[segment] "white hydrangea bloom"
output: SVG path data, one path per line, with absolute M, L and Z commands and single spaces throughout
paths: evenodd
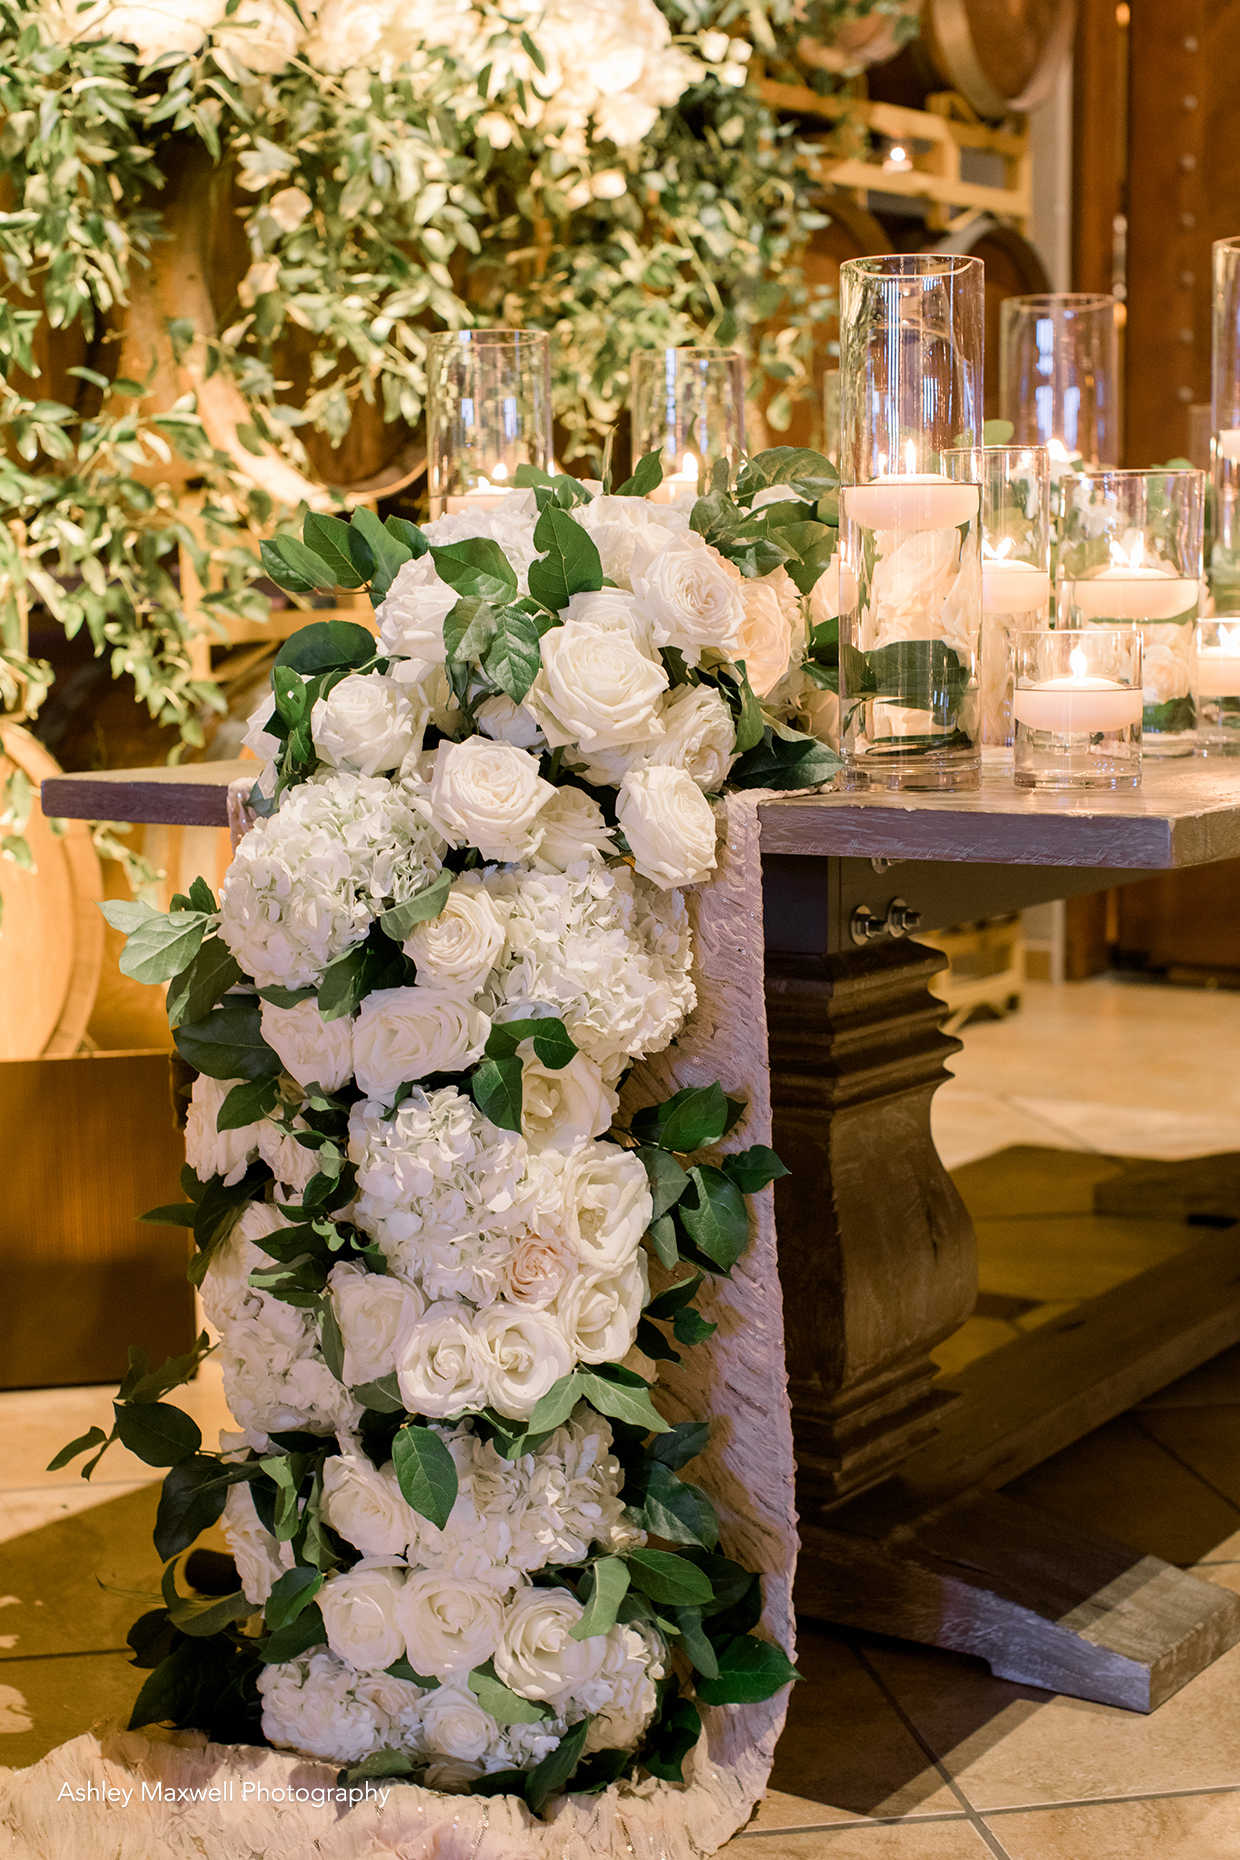
M 221 1523 L 223 1531 L 237 1566 L 241 1588 L 247 1599 L 257 1607 L 264 1606 L 275 1582 L 294 1565 L 295 1559 L 291 1544 L 278 1541 L 259 1521 L 248 1482 L 238 1482 L 229 1487 Z
M 203 1182 L 218 1174 L 230 1186 L 240 1181 L 249 1166 L 260 1154 L 262 1142 L 262 1125 L 255 1123 L 220 1132 L 217 1127 L 218 1114 L 228 1094 L 241 1080 L 220 1081 L 200 1073 L 193 1081 L 185 1128 L 186 1157 L 190 1166 Z

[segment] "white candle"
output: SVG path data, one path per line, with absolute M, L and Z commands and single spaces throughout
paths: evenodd
M 1194 693 L 1200 697 L 1240 697 L 1240 650 L 1223 647 L 1210 648 L 1198 647 L 1196 654 L 1192 685 Z
M 1064 582 L 1064 595 L 1082 618 L 1142 621 L 1170 621 L 1196 608 L 1199 592 L 1198 580 L 1177 576 L 1170 568 L 1148 564 L 1113 563 L 1094 576 Z
M 841 492 L 841 508 L 851 520 L 869 529 L 918 531 L 952 528 L 978 517 L 981 497 L 977 486 L 957 483 L 934 473 L 883 473 L 864 485 L 848 487 Z
M 661 482 L 648 496 L 648 501 L 681 506 L 691 505 L 697 501 L 699 484 L 699 465 L 695 453 L 685 451 L 678 469 L 668 471 L 665 467 L 665 474 Z
M 1014 721 L 1031 729 L 1066 735 L 1083 735 L 1120 730 L 1141 721 L 1144 698 L 1140 688 L 1125 686 L 1105 677 L 1075 673 L 1042 681 L 1038 686 L 1015 689 L 1013 704 Z
M 982 566 L 982 607 L 985 614 L 1004 615 L 1046 611 L 1049 601 L 1051 584 L 1049 572 L 1031 563 L 1004 558 L 984 556 Z
M 512 487 L 506 481 L 508 477 L 508 468 L 501 461 L 492 467 L 493 477 L 482 473 L 467 492 L 450 495 L 445 499 L 445 512 L 450 513 L 470 513 L 494 509 L 502 505 L 511 493 Z
M 1233 428 L 1220 431 L 1217 435 L 1217 446 L 1219 454 L 1224 458 L 1230 461 L 1240 461 L 1240 428 Z

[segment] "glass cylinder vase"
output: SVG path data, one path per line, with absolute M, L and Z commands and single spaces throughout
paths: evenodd
M 744 411 L 745 377 L 743 357 L 736 351 L 706 347 L 685 347 L 635 353 L 631 365 L 631 414 L 633 465 L 650 452 L 661 455 L 664 479 L 651 495 L 652 501 L 692 503 L 709 480 L 714 463 L 722 459 L 735 470 L 745 451 Z
M 980 645 L 981 730 L 983 747 L 1012 748 L 1013 635 L 1047 625 L 1051 598 L 1049 495 L 1049 456 L 1043 447 L 994 446 L 951 450 L 943 455 L 949 477 L 979 484 L 981 492 L 982 611 Z
M 1073 475 L 1064 481 L 1065 504 L 1060 533 L 1058 609 L 1061 624 L 1071 627 L 1130 625 L 1142 632 L 1144 691 L 1143 742 L 1146 756 L 1187 755 L 1195 749 L 1195 718 L 1191 674 L 1194 627 L 1198 616 L 1203 556 L 1204 474 L 1195 468 L 1109 471 Z
M 1140 782 L 1142 739 L 1142 641 L 1139 628 L 1099 626 L 1079 631 L 1041 628 L 1017 634 L 1014 641 L 1014 781 L 1018 787 L 1056 790 L 1135 788 Z
M 1054 464 L 1077 459 L 1092 468 L 1119 458 L 1118 345 L 1117 301 L 1113 296 L 1090 293 L 1047 293 L 1007 298 L 1000 306 L 999 409 L 1001 417 L 1013 424 L 1013 443 L 1047 446 Z
M 1240 756 L 1240 620 L 1210 619 L 1199 621 L 1195 629 L 1192 666 L 1192 689 L 1197 721 L 1197 747 L 1206 756 Z
M 980 776 L 978 654 L 981 619 L 980 488 L 946 476 L 943 457 L 950 449 L 980 445 L 982 414 L 983 267 L 979 260 L 959 255 L 913 254 L 856 259 L 841 266 L 840 623 L 840 707 L 848 776 L 852 786 L 934 791 L 977 787 Z
M 550 340 L 545 332 L 508 329 L 444 331 L 431 337 L 428 347 L 427 423 L 428 427 L 428 486 L 431 516 L 493 507 L 509 493 L 519 466 L 553 469 Z
M 1213 490 L 1214 502 L 1210 564 L 1210 584 L 1216 614 L 1240 614 L 1240 236 L 1217 240 L 1213 246 L 1212 353 Z

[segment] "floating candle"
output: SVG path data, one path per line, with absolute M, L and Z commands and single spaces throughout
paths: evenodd
M 1240 428 L 1233 428 L 1220 431 L 1216 437 L 1217 448 L 1220 455 L 1230 461 L 1240 461 Z
M 506 481 L 509 475 L 508 466 L 501 461 L 492 466 L 491 475 L 481 474 L 474 482 L 468 491 L 447 496 L 444 505 L 446 513 L 466 513 L 496 508 L 503 504 L 513 489 Z
M 1108 566 L 1095 575 L 1063 582 L 1064 596 L 1081 618 L 1144 621 L 1168 621 L 1195 610 L 1200 595 L 1197 579 L 1178 576 L 1169 568 L 1151 564 L 1120 563 Z
M 692 451 L 686 451 L 682 456 L 680 466 L 674 470 L 666 470 L 663 480 L 648 496 L 651 502 L 679 505 L 692 505 L 698 498 L 700 469 L 698 459 Z
M 876 530 L 930 530 L 951 528 L 978 518 L 981 496 L 977 485 L 961 484 L 934 473 L 882 473 L 865 485 L 847 487 L 841 493 L 841 506 L 846 516 L 859 525 Z
M 1070 655 L 1071 673 L 1015 689 L 1013 705 L 1014 721 L 1028 729 L 1051 732 L 1061 735 L 1090 735 L 1117 731 L 1141 723 L 1144 693 L 1137 687 L 1085 671 L 1085 652 L 1075 648 Z
M 1003 615 L 1045 612 L 1049 602 L 1051 584 L 1049 572 L 1032 563 L 1010 559 L 997 555 L 982 557 L 982 606 L 984 614 Z

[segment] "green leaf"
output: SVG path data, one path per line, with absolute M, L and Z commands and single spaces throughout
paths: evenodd
M 812 788 L 832 782 L 842 766 L 841 756 L 816 739 L 784 726 L 767 726 L 761 743 L 747 752 L 733 767 L 728 780 L 733 787 L 784 788 Z
M 417 924 L 440 916 L 452 886 L 454 874 L 446 869 L 425 888 L 411 899 L 386 911 L 378 920 L 381 930 L 393 941 L 401 945 Z
M 587 1718 L 570 1727 L 555 1749 L 528 1774 L 525 1787 L 525 1798 L 532 1811 L 538 1815 L 552 1797 L 565 1789 L 581 1757 L 591 1721 Z
M 92 1426 L 88 1431 L 73 1440 L 58 1451 L 45 1469 L 49 1472 L 60 1470 L 75 1458 L 105 1443 L 108 1437 L 100 1427 Z
M 529 1418 L 525 1431 L 530 1435 L 552 1432 L 568 1419 L 581 1396 L 578 1374 L 574 1370 L 556 1381 L 537 1403 Z
M 167 1204 L 148 1211 L 138 1217 L 142 1223 L 177 1226 L 191 1228 L 195 1225 L 197 1211 L 196 1204 Z
M 428 552 L 429 543 L 422 529 L 417 525 L 408 519 L 392 514 L 385 519 L 385 528 L 401 543 L 409 550 L 411 559 L 419 559 Z
M 648 1302 L 645 1313 L 652 1318 L 662 1320 L 671 1318 L 691 1303 L 704 1281 L 704 1275 L 700 1270 L 667 1288 Z
M 403 1397 L 400 1393 L 396 1374 L 393 1372 L 377 1380 L 353 1387 L 352 1393 L 364 1407 L 376 1413 L 393 1414 L 405 1412 Z
M 403 1679 L 426 1690 L 437 1690 L 441 1683 L 440 1679 L 418 1673 L 406 1658 L 400 1658 L 384 1669 L 391 1676 Z
M 637 1153 L 646 1170 L 653 1200 L 653 1216 L 656 1221 L 678 1202 L 689 1185 L 688 1174 L 669 1151 L 649 1145 L 643 1145 Z
M 677 1469 L 704 1451 L 709 1442 L 711 1423 L 703 1422 L 681 1422 L 669 1432 L 654 1441 L 649 1450 L 652 1458 L 670 1468 Z
M 745 665 L 741 662 L 735 667 L 739 697 L 739 711 L 736 721 L 734 748 L 738 756 L 746 753 L 761 742 L 765 726 L 763 713 L 759 702 L 751 687 Z
M 678 1691 L 669 1696 L 650 1730 L 643 1760 L 646 1768 L 659 1779 L 677 1783 L 683 1782 L 683 1762 L 700 1740 L 702 1725 L 700 1713 L 692 1701 L 680 1696 Z
M 680 1608 L 673 1611 L 673 1618 L 680 1631 L 681 1645 L 698 1673 L 707 1679 L 716 1679 L 719 1674 L 718 1659 L 713 1645 L 703 1628 L 700 1608 Z
M 341 1770 L 339 1774 L 342 1786 L 348 1787 L 369 1780 L 410 1776 L 416 1772 L 417 1764 L 408 1751 L 395 1748 L 384 1748 Z
M 368 993 L 375 989 L 401 985 L 405 975 L 404 959 L 399 952 L 386 946 L 363 942 L 356 945 L 329 965 L 325 971 L 317 992 L 317 1005 L 323 1018 L 328 1021 L 352 1015 Z
M 276 1105 L 279 1095 L 278 1081 L 274 1077 L 243 1082 L 233 1087 L 224 1100 L 217 1115 L 217 1132 L 239 1129 L 270 1115 Z
M 941 639 L 900 640 L 868 652 L 865 657 L 875 697 L 895 701 L 906 707 L 929 712 L 936 724 L 946 728 L 956 724 L 960 701 L 971 676 L 969 664 Z M 854 695 L 846 679 L 847 694 Z
M 632 1119 L 633 1134 L 643 1142 L 670 1152 L 683 1154 L 710 1147 L 722 1140 L 728 1126 L 728 1100 L 720 1084 L 716 1082 L 708 1086 L 684 1088 L 663 1104 L 640 1110 Z
M 204 1638 L 218 1633 L 236 1621 L 246 1619 L 258 1611 L 239 1589 L 223 1597 L 181 1594 L 176 1587 L 177 1564 L 174 1560 L 168 1564 L 163 1574 L 161 1586 L 170 1621 L 179 1632 L 193 1637 Z
M 579 1641 L 607 1633 L 615 1625 L 619 1607 L 630 1587 L 631 1574 L 624 1560 L 613 1555 L 596 1559 L 589 1567 L 588 1575 L 589 1587 L 585 1602 L 585 1611 L 581 1619 L 571 1631 L 570 1637 Z
M 266 1603 L 264 1617 L 268 1631 L 274 1633 L 290 1625 L 315 1598 L 322 1586 L 324 1578 L 319 1570 L 299 1565 L 283 1573 L 273 1585 Z
M 553 613 L 561 611 L 575 593 L 602 589 L 604 579 L 598 549 L 585 529 L 566 511 L 550 503 L 540 515 L 533 535 L 536 546 L 545 552 L 531 565 L 528 576 L 530 595 Z
M 719 1529 L 717 1516 L 710 1500 L 699 1488 L 678 1479 L 670 1468 L 656 1459 L 649 1467 L 642 1517 L 647 1529 L 654 1535 L 666 1541 L 714 1549 L 718 1542 Z
M 179 911 L 160 913 L 143 904 L 132 905 L 127 901 L 112 901 L 99 907 L 112 927 L 127 931 L 127 939 L 118 964 L 122 973 L 143 984 L 163 983 L 172 979 L 191 963 L 203 941 L 208 921 L 201 913 Z M 135 910 L 145 913 L 140 919 L 134 916 Z
M 191 1417 L 174 1405 L 160 1401 L 129 1404 L 117 1400 L 114 1406 L 117 1435 L 124 1446 L 146 1464 L 156 1467 L 172 1467 L 197 1453 L 202 1444 L 201 1430 Z
M 361 535 L 373 561 L 373 567 L 370 578 L 370 590 L 372 602 L 377 605 L 386 595 L 400 568 L 413 557 L 414 551 L 385 525 L 375 512 L 361 506 L 354 510 L 350 521 L 353 529 Z
M 617 487 L 615 495 L 641 497 L 647 496 L 663 482 L 664 473 L 661 453 L 656 450 L 643 455 L 636 465 L 630 477 Z
M 757 1193 L 772 1181 L 787 1176 L 789 1172 L 772 1149 L 763 1145 L 754 1145 L 745 1150 L 727 1155 L 722 1159 L 721 1166 L 724 1172 L 745 1196 Z
M 437 575 L 461 596 L 471 596 L 496 605 L 505 605 L 519 593 L 516 573 L 500 545 L 491 538 L 476 538 L 430 548 Z
M 259 1002 L 254 995 L 229 997 L 200 1020 L 181 1024 L 173 1031 L 174 1044 L 183 1058 L 200 1072 L 220 1080 L 255 1080 L 277 1077 L 282 1068 L 278 1057 L 262 1038 Z
M 689 1348 L 706 1340 L 715 1333 L 718 1327 L 716 1323 L 708 1320 L 694 1308 L 689 1307 L 678 1312 L 673 1322 L 673 1333 L 677 1341 Z
M 470 596 L 460 598 L 444 619 L 443 632 L 446 658 L 450 666 L 460 660 L 480 664 L 497 631 L 502 610 L 487 600 Z
M 471 1672 L 468 1677 L 468 1687 L 485 1710 L 501 1725 L 510 1724 L 536 1723 L 550 1715 L 550 1707 L 522 1696 L 501 1682 L 492 1672 L 482 1668 Z
M 699 1678 L 696 1688 L 699 1697 L 706 1703 L 718 1705 L 766 1700 L 798 1677 L 796 1670 L 781 1648 L 752 1635 L 738 1635 L 717 1649 L 718 1674 L 714 1679 Z
M 430 1428 L 408 1424 L 394 1436 L 391 1450 L 392 1462 L 402 1494 L 413 1509 L 441 1530 L 445 1527 L 458 1494 L 458 1477 L 456 1465 L 444 1440 Z
M 729 1272 L 744 1251 L 749 1241 L 749 1220 L 744 1198 L 734 1182 L 714 1166 L 694 1166 L 689 1173 L 696 1200 L 685 1199 L 678 1205 L 677 1216 L 698 1250 L 724 1273 Z
M 338 517 L 310 511 L 305 518 L 303 526 L 303 541 L 332 570 L 336 586 L 348 589 L 362 588 L 369 578 L 369 550 L 366 557 L 367 567 L 361 572 L 355 557 L 354 532 L 349 523 Z
M 326 1639 L 325 1627 L 318 1602 L 311 1601 L 285 1625 L 257 1645 L 259 1656 L 265 1664 L 281 1664 L 296 1658 L 302 1653 L 322 1644 Z
M 270 540 L 263 540 L 260 546 L 260 555 L 264 573 L 278 586 L 292 593 L 307 593 L 321 589 L 328 590 L 336 586 L 332 568 L 316 551 L 294 536 L 281 534 Z
M 519 609 L 510 607 L 502 613 L 492 641 L 483 658 L 483 669 L 493 682 L 516 703 L 520 704 L 527 694 L 541 666 L 540 632 L 535 618 Z
M 497 1021 L 492 1024 L 485 1051 L 488 1057 L 500 1059 L 513 1055 L 526 1040 L 531 1041 L 536 1057 L 550 1070 L 560 1070 L 569 1063 L 579 1050 L 559 1017 L 547 1016 L 507 1021 Z
M 628 1559 L 633 1586 L 655 1602 L 667 1606 L 703 1606 L 711 1601 L 714 1592 L 709 1577 L 692 1562 L 676 1553 L 643 1547 L 629 1552 Z
M 319 1307 L 318 1314 L 320 1345 L 325 1363 L 330 1373 L 339 1381 L 343 1381 L 344 1345 L 334 1307 L 329 1296 L 324 1298 Z
M 814 502 L 839 488 L 839 472 L 824 455 L 808 448 L 781 446 L 764 450 L 746 461 L 738 475 L 736 488 L 738 499 L 750 500 L 759 491 L 776 485 L 785 486 L 806 502 Z
M 674 1220 L 670 1214 L 665 1214 L 652 1222 L 647 1234 L 653 1250 L 662 1265 L 668 1270 L 674 1269 L 680 1257 Z
M 174 1465 L 164 1481 L 158 1506 L 154 1537 L 156 1551 L 165 1562 L 190 1546 L 201 1533 L 215 1523 L 222 1514 L 229 1486 L 250 1476 L 250 1468 L 234 1463 L 224 1463 L 210 1456 L 194 1454 Z
M 613 1368 L 610 1378 L 600 1372 L 580 1371 L 579 1392 L 598 1412 L 610 1418 L 657 1433 L 670 1431 L 670 1425 L 653 1406 L 649 1385 L 634 1375 L 631 1381 L 617 1379 L 617 1369 Z
M 519 1133 L 521 1129 L 522 1097 L 522 1062 L 515 1054 L 500 1059 L 484 1058 L 476 1067 L 469 1081 L 470 1092 L 478 1108 L 497 1127 Z
M 311 623 L 295 632 L 280 648 L 275 663 L 307 676 L 338 669 L 352 669 L 370 662 L 376 656 L 376 639 L 368 629 L 350 621 L 332 620 Z
M 189 966 L 170 982 L 165 1005 L 172 1024 L 202 1019 L 234 987 L 242 980 L 242 972 L 222 938 L 213 935 L 204 941 Z

